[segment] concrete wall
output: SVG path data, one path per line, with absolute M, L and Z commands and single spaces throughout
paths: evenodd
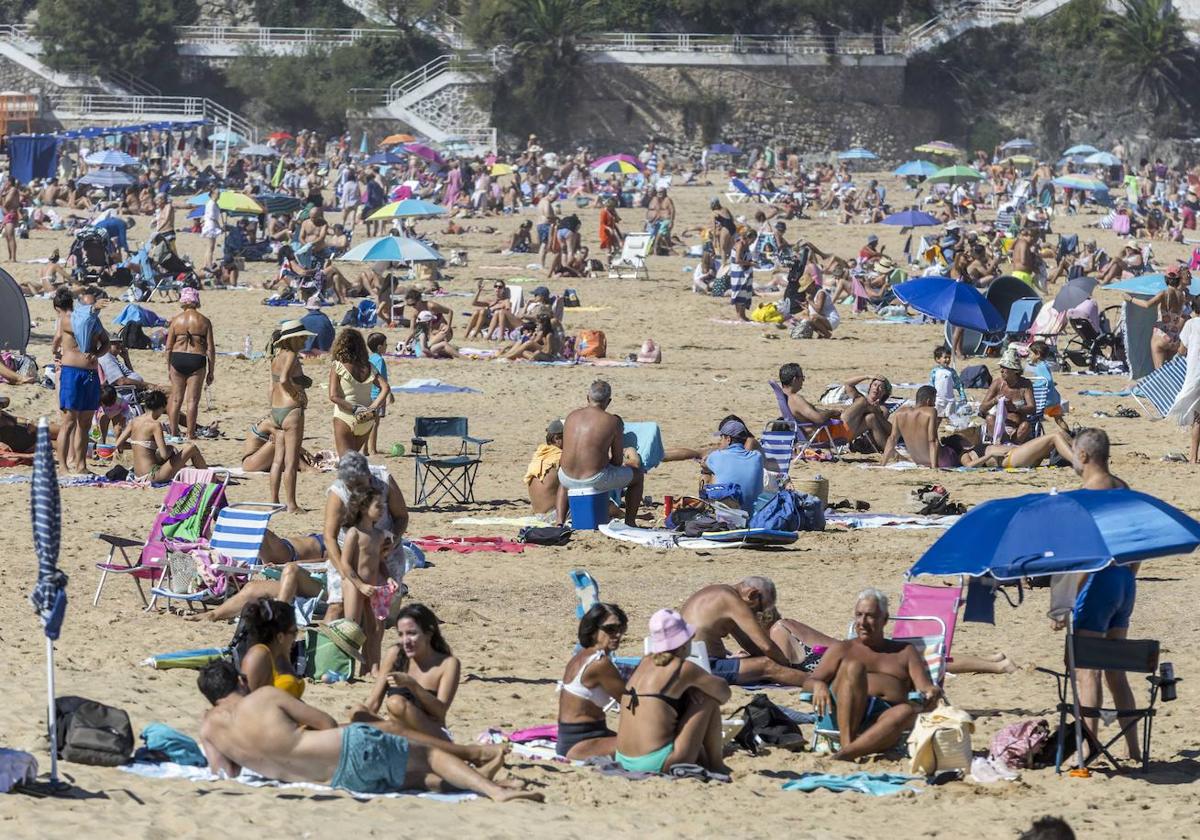
M 933 139 L 937 116 L 900 107 L 904 88 L 904 59 L 882 56 L 866 56 L 784 66 L 672 66 L 593 62 L 580 83 L 576 139 L 598 148 L 626 149 L 653 139 L 684 153 L 697 152 L 706 143 L 721 141 L 747 146 L 784 143 L 814 153 L 863 145 L 888 158 L 906 156 L 913 145 Z

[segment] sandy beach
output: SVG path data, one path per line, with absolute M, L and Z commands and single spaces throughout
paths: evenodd
M 781 785 L 801 772 L 849 770 L 812 753 L 732 754 L 732 785 L 606 777 L 586 767 L 512 759 L 512 774 L 545 793 L 546 805 L 451 804 L 407 798 L 359 803 L 345 795 L 145 779 L 112 769 L 60 764 L 78 790 L 70 800 L 0 796 L 0 836 L 8 838 L 253 836 L 374 837 L 415 831 L 430 837 L 595 837 L 600 829 L 644 837 L 1011 838 L 1042 814 L 1063 815 L 1081 838 L 1200 837 L 1195 689 L 1200 654 L 1187 647 L 1187 633 L 1197 632 L 1200 580 L 1191 557 L 1153 560 L 1143 567 L 1130 637 L 1161 639 L 1163 656 L 1184 679 L 1177 702 L 1159 705 L 1149 773 L 1097 771 L 1089 780 L 1056 776 L 1052 769 L 1024 771 L 1019 781 L 985 786 L 961 782 L 888 798 L 783 791 Z M 668 447 L 705 445 L 724 414 L 737 413 L 756 431 L 777 415 L 768 383 L 786 361 L 804 365 L 809 398 L 853 375 L 879 372 L 897 383 L 926 383 L 942 325 L 873 324 L 845 309 L 835 339 L 797 341 L 773 326 L 717 323 L 734 316 L 729 301 L 691 293 L 691 257 L 653 257 L 649 281 L 553 280 L 550 289 L 577 288 L 585 311 L 566 310 L 565 328 L 605 330 L 610 358 L 625 357 L 649 337 L 662 346 L 663 364 L 632 367 L 550 367 L 486 361 L 390 360 L 390 382 L 432 377 L 483 393 L 398 397 L 380 432 L 380 446 L 409 442 L 415 415 L 467 415 L 472 434 L 489 438 L 472 506 L 414 511 L 409 535 L 515 535 L 515 527 L 456 527 L 451 520 L 466 515 L 519 516 L 527 511 L 522 474 L 549 421 L 583 404 L 588 383 L 600 376 L 613 384 L 613 411 L 628 420 L 658 421 Z M 507 730 L 555 721 L 555 688 L 576 636 L 569 570 L 584 567 L 631 617 L 624 653 L 638 653 L 648 617 L 705 585 L 759 573 L 775 579 L 781 613 L 837 636 L 847 624 L 856 591 L 874 585 L 898 599 L 904 572 L 942 531 L 881 529 L 807 533 L 785 551 L 653 551 L 586 532 L 561 548 L 531 547 L 521 555 L 440 553 L 406 579 L 413 598 L 433 607 L 463 668 L 463 682 L 448 719 L 456 740 L 469 741 L 489 726 Z M 143 537 L 163 496 L 163 489 L 64 488 L 61 565 L 70 577 L 71 604 L 58 649 L 58 693 L 86 696 L 128 710 L 136 733 L 155 720 L 194 736 L 204 707 L 192 670 L 157 672 L 138 663 L 153 653 L 226 644 L 233 627 L 185 622 L 173 614 L 145 613 L 129 581 L 111 581 L 97 607 L 90 605 L 103 552 L 96 531 Z M 995 626 L 959 623 L 954 649 L 980 655 L 1004 650 L 1020 667 L 1015 674 L 949 676 L 945 690 L 954 704 L 974 714 L 977 753 L 1004 724 L 1041 716 L 1056 724 L 1054 681 L 1033 666 L 1060 667 L 1063 641 L 1047 619 L 1048 589 L 1036 589 L 1015 610 L 998 600 Z M 5 701 L 0 704 L 0 745 L 34 751 L 46 769 L 44 637 L 27 599 L 36 567 L 29 528 L 28 484 L 0 484 L 8 529 L 0 572 L 0 634 L 7 651 Z M 1119 390 L 1130 384 L 1124 376 L 1062 375 L 1057 383 L 1077 424 L 1103 427 L 1113 439 L 1113 471 L 1134 486 L 1197 515 L 1196 467 L 1160 460 L 1187 447 L 1185 431 L 1151 419 L 1092 418 L 1094 412 L 1135 405 L 1130 397 L 1081 397 L 1082 389 Z M 875 457 L 851 455 L 836 464 L 795 464 L 793 478 L 828 477 L 831 499 L 867 500 L 875 512 L 906 513 L 910 489 L 937 480 L 965 503 L 1078 484 L 1071 470 L 936 473 L 875 468 Z M 267 413 L 268 362 L 219 356 L 206 422 L 219 419 L 223 437 L 199 443 L 211 464 L 237 465 L 248 424 Z M 499 255 L 519 220 L 501 216 L 466 223 L 498 227 L 496 234 L 436 235 L 440 222 L 419 223 L 446 250 L 467 249 L 471 265 L 451 270 L 447 290 L 474 293 L 476 278 L 525 278 L 529 287 L 545 281 L 530 255 Z M 278 321 L 304 311 L 262 306 L 263 290 L 202 291 L 202 311 L 214 321 L 218 353 L 240 351 L 247 335 L 259 350 Z M 832 216 L 788 222 L 788 232 L 848 258 L 873 231 L 898 256 L 904 240 L 895 227 L 839 225 Z M 317 532 L 330 475 L 300 474 L 298 499 L 308 513 L 276 516 L 271 527 L 284 536 Z M 314 380 L 305 446 L 330 449 L 332 407 L 326 398 L 327 359 L 304 362 Z M 695 492 L 697 465 L 668 463 L 648 473 L 645 492 L 654 498 Z M 304 699 L 338 718 L 366 696 L 368 684 L 309 685 Z M 674 189 L 680 229 L 706 223 L 708 201 L 724 189 L 714 185 Z M 4 388 L 20 417 L 57 414 L 56 393 L 34 386 Z M 53 326 L 50 301 L 33 298 L 31 352 L 45 365 Z M 1094 236 L 1110 254 L 1120 250 L 1117 235 L 1083 228 L 1099 215 L 1056 216 L 1054 231 Z M 19 246 L 23 261 L 69 245 L 65 235 L 36 232 Z M 268 501 L 268 477 L 253 474 L 228 490 L 232 501 Z M 166 355 L 134 351 L 135 367 L 150 381 L 166 381 Z M 411 500 L 413 462 L 407 457 L 383 459 L 404 492 Z M 250 263 L 242 281 L 257 285 L 276 272 L 273 263 Z M 584 243 L 596 248 L 598 210 L 582 210 Z M 1159 265 L 1187 255 L 1187 246 L 1154 242 Z M 861 763 L 869 771 L 906 772 L 908 761 L 886 758 Z M 39 264 L 4 265 L 19 281 L 37 278 Z M 183 233 L 180 247 L 195 258 L 202 254 L 200 236 Z M 625 230 L 639 228 L 642 210 L 623 210 Z M 905 204 L 903 185 L 887 179 L 892 203 Z M 470 308 L 470 297 L 449 297 L 458 319 Z M 726 715 L 752 696 L 735 687 Z M 1121 301 L 1119 293 L 1100 290 L 1101 308 Z M 149 307 L 169 318 L 178 306 L 155 302 Z M 773 692 L 775 702 L 802 708 L 788 693 Z M 1133 677 L 1135 696 L 1145 699 L 1145 682 Z M 140 240 L 148 221 L 143 216 L 130 236 Z M 752 217 L 755 205 L 740 204 L 732 212 Z M 348 306 L 326 310 L 336 325 Z

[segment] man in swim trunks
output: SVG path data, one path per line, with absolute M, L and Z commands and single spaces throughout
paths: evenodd
M 766 577 L 752 576 L 732 585 L 717 584 L 705 587 L 688 598 L 679 610 L 686 622 L 696 629 L 695 640 L 706 643 L 711 673 L 733 684 L 749 684 L 765 682 L 797 686 L 802 685 L 807 674 L 791 666 L 786 656 L 772 640 L 758 617 L 761 612 L 775 605 L 776 591 L 774 583 Z M 732 657 L 723 641 L 731 636 L 748 656 Z
M 539 184 L 537 189 L 538 198 L 536 207 L 538 216 L 536 227 L 538 239 L 540 263 L 544 268 L 547 254 L 551 248 L 551 236 L 558 218 L 554 207 L 553 198 L 549 193 L 547 185 Z
M 1026 226 L 1021 230 L 1015 243 L 1011 255 L 1012 264 L 1011 275 L 1035 289 L 1035 276 L 1037 255 L 1036 244 L 1039 232 L 1035 227 Z
M 644 474 L 640 468 L 627 463 L 623 441 L 624 426 L 621 418 L 607 411 L 612 399 L 611 385 L 602 380 L 595 380 L 589 389 L 587 406 L 571 411 L 564 422 L 563 447 L 559 470 L 560 485 L 557 501 L 557 521 L 560 525 L 566 520 L 568 509 L 568 491 L 577 489 L 605 493 L 625 488 L 625 523 L 634 527 L 644 486 Z
M 499 784 L 492 779 L 503 765 L 503 750 L 498 746 L 459 745 L 415 733 L 404 737 L 386 731 L 382 721 L 356 722 L 341 726 L 331 717 L 271 685 L 247 693 L 246 681 L 229 660 L 221 660 L 203 669 L 198 680 L 199 689 L 214 706 L 202 716 L 200 739 L 212 772 L 235 777 L 245 767 L 265 777 L 281 781 L 323 784 L 357 793 L 375 794 L 441 787 L 472 791 L 501 802 L 516 799 L 541 800 L 541 794 L 526 792 Z
M 922 694 L 924 709 L 933 708 L 942 690 L 932 682 L 923 657 L 913 646 L 884 638 L 884 627 L 888 618 L 887 597 L 876 589 L 867 589 L 860 593 L 854 609 L 854 638 L 833 643 L 824 654 L 820 664 L 802 687 L 813 692 L 813 705 L 819 715 L 832 714 L 839 731 L 840 750 L 832 757 L 846 761 L 885 751 L 895 746 L 911 727 L 922 708 L 907 701 L 909 693 L 915 690 Z
M 897 447 L 903 443 L 910 461 L 921 466 L 935 468 L 952 468 L 958 465 L 958 452 L 954 447 L 941 445 L 937 438 L 939 419 L 935 406 L 937 391 L 933 386 L 923 385 L 916 391 L 914 407 L 901 407 L 891 417 L 891 432 L 886 442 L 880 464 L 887 465 L 896 454 Z

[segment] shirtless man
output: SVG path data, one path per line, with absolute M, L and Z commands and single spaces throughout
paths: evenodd
M 832 711 L 839 732 L 840 750 L 832 757 L 842 760 L 851 760 L 893 748 L 914 722 L 922 708 L 908 702 L 908 695 L 915 690 L 922 694 L 924 710 L 933 708 L 942 690 L 933 683 L 921 654 L 911 645 L 884 638 L 884 628 L 889 616 L 886 596 L 875 589 L 865 589 L 857 598 L 854 610 L 854 638 L 831 644 L 803 687 L 813 692 L 813 704 L 819 716 Z
M 902 443 L 906 448 L 909 460 L 918 465 L 937 469 L 957 466 L 957 451 L 948 446 L 944 454 L 937 437 L 939 420 L 935 406 L 937 392 L 933 386 L 925 385 L 918 389 L 915 396 L 915 406 L 899 408 L 891 417 L 891 430 L 879 465 L 887 465 L 895 456 L 897 447 Z
M 154 198 L 155 209 L 151 229 L 153 234 L 157 234 L 165 236 L 173 236 L 175 232 L 175 223 L 174 206 L 166 195 L 160 193 Z
M 301 246 L 308 245 L 312 256 L 314 266 L 319 265 L 323 262 L 328 247 L 327 240 L 329 230 L 328 225 L 323 215 L 323 209 L 319 206 L 314 206 L 311 210 L 309 216 L 301 225 L 299 234 Z
M 43 206 L 52 207 L 57 206 L 60 200 L 65 198 L 65 188 L 59 184 L 57 178 L 50 178 L 46 183 L 40 193 L 40 199 Z
M 547 254 L 551 246 L 551 239 L 555 232 L 555 228 L 558 217 L 552 199 L 544 185 L 538 185 L 539 198 L 537 202 L 537 229 L 540 263 L 544 269 Z
M 675 206 L 673 200 L 668 196 L 666 187 L 659 187 L 649 202 L 646 217 L 646 229 L 648 233 L 657 236 L 656 245 L 660 253 L 670 253 L 671 243 L 671 235 L 675 222 Z
M 751 684 L 763 681 L 794 686 L 801 686 L 808 675 L 793 667 L 782 650 L 772 640 L 758 615 L 776 604 L 776 591 L 774 583 L 766 577 L 750 576 L 733 585 L 716 584 L 705 587 L 688 598 L 679 610 L 683 618 L 696 629 L 695 640 L 704 642 L 708 651 L 711 673 L 731 684 Z M 732 656 L 724 644 L 725 637 L 732 637 L 747 656 Z
M 853 398 L 852 404 L 842 410 L 841 418 L 851 436 L 850 451 L 875 454 L 884 448 L 892 430 L 886 406 L 887 401 L 891 394 L 892 388 L 888 379 L 880 375 L 859 376 L 844 383 L 844 391 Z M 865 397 L 858 389 L 858 384 L 870 381 Z
M 1026 283 L 1032 288 L 1036 288 L 1035 283 L 1035 275 L 1037 254 L 1036 245 L 1038 231 L 1032 227 L 1023 227 L 1013 247 L 1011 256 L 1012 264 L 1011 274 Z
M 611 385 L 602 380 L 596 380 L 589 388 L 587 405 L 571 412 L 564 421 L 563 448 L 559 470 L 560 485 L 557 500 L 557 523 L 562 525 L 568 516 L 568 490 L 585 489 L 604 493 L 625 488 L 625 523 L 634 527 L 644 484 L 644 474 L 640 468 L 628 464 L 623 445 L 623 420 L 607 411 L 612 399 Z
M 236 777 L 244 766 L 265 777 L 282 781 L 324 784 L 358 793 L 377 794 L 406 790 L 447 788 L 473 791 L 497 801 L 520 799 L 541 801 L 541 794 L 522 791 L 495 782 L 493 778 L 503 765 L 503 751 L 499 746 L 459 745 L 415 733 L 404 737 L 385 732 L 386 721 L 356 722 L 340 727 L 333 718 L 272 685 L 248 693 L 245 679 L 229 661 L 224 659 L 202 669 L 197 686 L 214 707 L 202 716 L 200 739 L 213 773 Z
M 71 474 L 85 473 L 88 438 L 95 411 L 99 407 L 100 387 L 97 358 L 109 351 L 110 338 L 97 318 L 90 322 L 91 340 L 83 347 L 78 343 L 73 322 L 74 299 L 68 289 L 61 287 L 56 291 L 53 302 L 56 318 L 56 327 L 51 346 L 52 355 L 59 364 L 58 373 L 59 404 L 62 415 L 56 450 L 60 463 Z
M 789 363 L 782 366 L 779 371 L 779 378 L 782 389 L 787 396 L 788 407 L 793 417 L 784 417 L 783 420 L 821 425 L 841 416 L 842 408 L 821 408 L 813 405 L 799 393 L 805 381 L 804 372 L 798 364 Z
M 1028 419 L 1035 411 L 1035 400 L 1031 381 L 1022 375 L 1023 366 L 1013 351 L 1007 351 L 998 363 L 1000 375 L 992 384 L 981 402 L 978 415 L 986 420 L 989 414 L 998 404 L 1000 399 L 1005 399 L 1005 428 L 1013 443 L 1023 443 L 1031 439 L 1033 429 Z

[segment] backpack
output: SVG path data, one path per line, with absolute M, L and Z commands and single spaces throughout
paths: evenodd
M 375 301 L 363 298 L 355 307 L 348 309 L 341 322 L 340 326 L 351 326 L 359 328 L 366 328 L 375 327 L 377 320 L 377 305 Z
M 119 334 L 126 348 L 136 350 L 145 350 L 154 349 L 151 340 L 145 335 L 142 324 L 130 321 L 122 328 Z
M 550 546 L 565 545 L 569 540 L 572 532 L 571 528 L 563 526 L 547 526 L 543 527 L 529 526 L 521 529 L 518 534 L 517 541 L 521 543 Z
M 586 329 L 580 331 L 576 344 L 578 356 L 585 358 L 605 358 L 607 350 L 606 335 L 603 331 Z
M 993 380 L 989 370 L 985 365 L 972 365 L 965 368 L 961 371 L 960 378 L 963 387 L 968 388 L 989 388 Z
M 124 711 L 86 698 L 70 696 L 55 699 L 57 748 L 60 756 L 65 760 L 88 765 L 115 767 L 128 762 L 134 751 L 134 735 L 128 714 Z
M 684 497 L 676 500 L 674 509 L 664 522 L 666 528 L 676 531 L 683 531 L 688 522 L 697 517 L 706 516 L 715 519 L 715 512 L 712 505 L 700 499 L 693 497 Z
M 824 506 L 819 497 L 788 490 L 784 490 L 771 497 L 764 505 L 751 516 L 747 527 L 754 529 L 763 529 L 795 532 L 804 531 L 823 531 L 825 527 Z
M 760 693 L 755 695 L 749 703 L 739 709 L 742 713 L 744 722 L 742 727 L 733 738 L 734 742 L 754 755 L 758 755 L 760 746 L 775 746 L 794 751 L 800 751 L 805 743 L 805 738 L 799 725 L 788 716 L 785 711 L 771 701 L 765 694 Z
M 581 303 L 576 289 L 572 288 L 568 288 L 564 290 L 562 297 L 564 308 L 571 308 L 580 307 Z
M 1034 762 L 1042 748 L 1050 739 L 1050 730 L 1047 721 L 1043 719 L 1036 720 L 1030 719 L 1007 725 L 993 736 L 990 746 L 990 757 L 995 760 L 1003 761 L 1010 769 L 1027 769 L 1034 766 Z

